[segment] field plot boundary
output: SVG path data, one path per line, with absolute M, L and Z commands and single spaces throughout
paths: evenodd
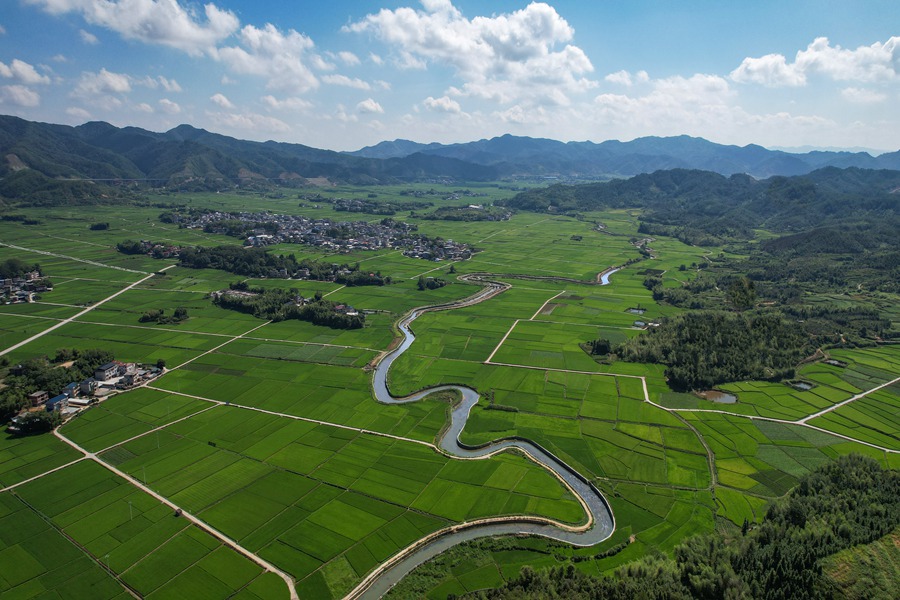
M 125 268 L 89 260 L 47 251 L 39 250 L 6 243 L 2 243 L 0 246 L 7 247 L 14 249 L 57 258 L 61 258 L 100 267 L 138 274 L 151 276 L 154 274 L 142 271 Z
M 65 319 L 43 331 L 5 349 L 0 351 L 0 357 L 19 348 L 65 325 L 74 321 L 83 315 L 89 312 L 151 278 L 155 276 L 154 272 L 145 277 L 129 285 L 109 296 L 93 304 L 75 315 Z M 170 265 L 160 270 L 164 271 L 173 267 L 175 265 Z
M 288 587 L 291 600 L 299 600 L 293 578 L 288 574 L 242 546 L 237 542 L 177 505 L 164 496 L 154 491 L 135 478 L 102 460 L 97 454 L 88 451 L 66 437 L 56 429 L 53 433 L 60 440 L 84 454 L 84 458 L 93 461 L 129 483 L 177 512 L 199 528 L 216 538 L 230 548 L 238 552 L 258 565 L 282 578 Z

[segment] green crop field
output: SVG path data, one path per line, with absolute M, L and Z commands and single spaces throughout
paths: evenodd
M 284 243 L 269 251 L 378 271 L 394 280 L 391 285 L 346 287 L 336 283 L 244 277 L 218 270 L 177 267 L 177 260 L 120 254 L 114 246 L 127 239 L 202 246 L 241 245 L 240 239 L 160 222 L 158 208 L 137 205 L 127 216 L 114 207 L 30 209 L 39 224 L 0 223 L 0 258 L 38 262 L 55 287 L 32 303 L 0 305 L 0 350 L 4 368 L 66 348 L 102 348 L 124 362 L 166 363 L 167 372 L 146 386 L 106 398 L 65 423 L 56 435 L 0 436 L 0 595 L 12 597 L 126 598 L 130 591 L 151 598 L 287 598 L 285 581 L 229 546 L 239 546 L 288 574 L 301 597 L 339 598 L 399 550 L 446 526 L 498 515 L 536 515 L 575 525 L 586 517 L 572 493 L 545 469 L 515 451 L 480 460 L 457 460 L 435 449 L 456 395 L 443 392 L 411 404 L 382 405 L 373 398 L 371 365 L 397 341 L 396 321 L 414 308 L 466 299 L 481 287 L 456 275 L 490 273 L 511 287 L 487 301 L 451 310 L 426 312 L 412 324 L 417 339 L 388 373 L 390 392 L 402 396 L 437 384 L 465 384 L 482 394 L 460 437 L 472 445 L 517 435 L 538 442 L 596 485 L 608 499 L 617 520 L 613 537 L 592 548 L 575 548 L 541 538 L 483 539 L 453 548 L 406 578 L 389 596 L 440 598 L 500 585 L 524 567 L 568 566 L 598 576 L 654 551 L 669 552 L 686 537 L 761 521 L 770 500 L 783 495 L 806 473 L 842 454 L 861 453 L 900 469 L 900 383 L 900 347 L 834 348 L 797 368 L 791 381 L 737 381 L 716 387 L 736 397 L 735 404 L 719 404 L 668 388 L 664 367 L 590 356 L 579 344 L 605 338 L 614 346 L 646 333 L 639 325 L 685 311 L 655 300 L 643 282 L 649 274 L 661 277 L 664 289 L 677 289 L 697 277 L 695 265 L 728 249 L 691 246 L 661 235 L 649 242 L 652 259 L 638 253 L 638 211 L 614 210 L 572 216 L 519 213 L 504 221 L 451 222 L 401 215 L 423 234 L 468 243 L 479 251 L 470 259 L 452 264 L 404 257 L 399 250 L 337 252 Z M 346 331 L 294 320 L 270 322 L 213 305 L 208 295 L 241 280 L 254 287 L 295 289 L 303 296 L 322 295 L 366 313 L 365 327 Z M 330 198 L 369 198 L 371 187 L 337 186 L 320 190 L 322 201 L 302 199 L 307 190 L 270 197 L 252 193 L 159 195 L 153 202 L 219 210 L 259 210 L 339 220 L 381 220 L 383 216 L 333 211 Z M 378 187 L 378 201 L 410 201 L 413 189 L 436 208 L 453 188 L 434 183 Z M 140 489 L 144 485 L 232 540 L 226 544 Z M 180 323 L 139 322 L 145 312 L 188 310 Z M 487 202 L 511 196 L 513 191 L 488 184 L 473 186 Z M 450 284 L 434 290 L 417 290 L 418 276 L 445 278 Z M 590 284 L 608 267 L 623 266 L 605 286 Z M 108 231 L 87 230 L 97 220 L 110 222 Z M 128 480 L 84 457 L 89 452 Z

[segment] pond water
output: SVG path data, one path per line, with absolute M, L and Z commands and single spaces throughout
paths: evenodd
M 735 395 L 718 390 L 707 390 L 709 391 L 699 392 L 697 395 L 709 401 L 721 404 L 733 404 L 737 403 L 738 399 Z

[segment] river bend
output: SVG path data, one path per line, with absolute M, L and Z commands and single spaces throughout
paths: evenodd
M 606 500 L 596 486 L 553 454 L 525 438 L 507 438 L 476 447 L 461 443 L 459 438 L 472 408 L 479 400 L 479 393 L 468 387 L 453 385 L 433 387 L 402 398 L 392 396 L 387 385 L 387 375 L 394 361 L 410 348 L 415 339 L 411 325 L 422 313 L 433 310 L 444 310 L 471 305 L 489 298 L 507 289 L 508 285 L 482 280 L 488 286 L 470 298 L 451 304 L 417 309 L 403 318 L 398 325 L 403 338 L 399 346 L 385 355 L 375 368 L 373 380 L 374 395 L 379 402 L 387 404 L 404 404 L 418 401 L 430 394 L 444 390 L 453 390 L 462 394 L 462 400 L 453 408 L 449 425 L 443 432 L 438 442 L 439 448 L 450 455 L 465 459 L 483 458 L 506 449 L 517 449 L 557 475 L 569 488 L 580 501 L 588 514 L 587 524 L 579 527 L 560 525 L 546 519 L 525 516 L 484 519 L 451 527 L 440 531 L 403 550 L 378 568 L 360 583 L 347 597 L 352 598 L 373 599 L 382 597 L 392 586 L 418 566 L 456 544 L 487 536 L 526 534 L 537 535 L 579 546 L 595 545 L 611 536 L 615 526 L 613 514 Z M 602 284 L 606 284 L 612 271 L 603 273 Z

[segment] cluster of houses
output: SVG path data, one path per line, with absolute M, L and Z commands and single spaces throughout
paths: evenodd
M 162 374 L 163 370 L 155 366 L 146 366 L 139 364 L 114 361 L 98 367 L 93 376 L 80 382 L 72 382 L 65 386 L 61 392 L 53 397 L 45 390 L 35 391 L 28 396 L 32 410 L 43 408 L 50 412 L 54 411 L 72 413 L 89 405 L 102 391 L 127 390 L 141 383 L 155 378 Z M 10 371 L 15 375 L 16 366 Z
M 25 272 L 22 277 L 0 279 L 0 304 L 13 304 L 34 302 L 34 294 L 45 292 L 52 291 L 52 285 L 49 281 L 44 279 L 39 271 Z
M 264 213 L 232 213 L 216 211 L 198 214 L 173 216 L 184 228 L 201 228 L 212 233 L 225 233 L 237 221 L 255 225 L 245 237 L 245 246 L 261 247 L 283 243 L 295 243 L 319 247 L 333 251 L 370 250 L 386 248 L 405 248 L 404 255 L 429 260 L 461 260 L 471 257 L 473 251 L 467 245 L 450 240 L 432 239 L 416 233 L 417 225 L 391 219 L 374 222 L 359 221 L 351 222 L 338 222 L 327 219 L 313 219 L 301 216 Z
M 445 260 L 451 260 L 456 261 L 469 259 L 472 255 L 472 250 L 468 245 L 461 243 L 455 242 L 451 239 L 445 240 L 422 239 L 403 252 L 404 256 L 439 262 Z

